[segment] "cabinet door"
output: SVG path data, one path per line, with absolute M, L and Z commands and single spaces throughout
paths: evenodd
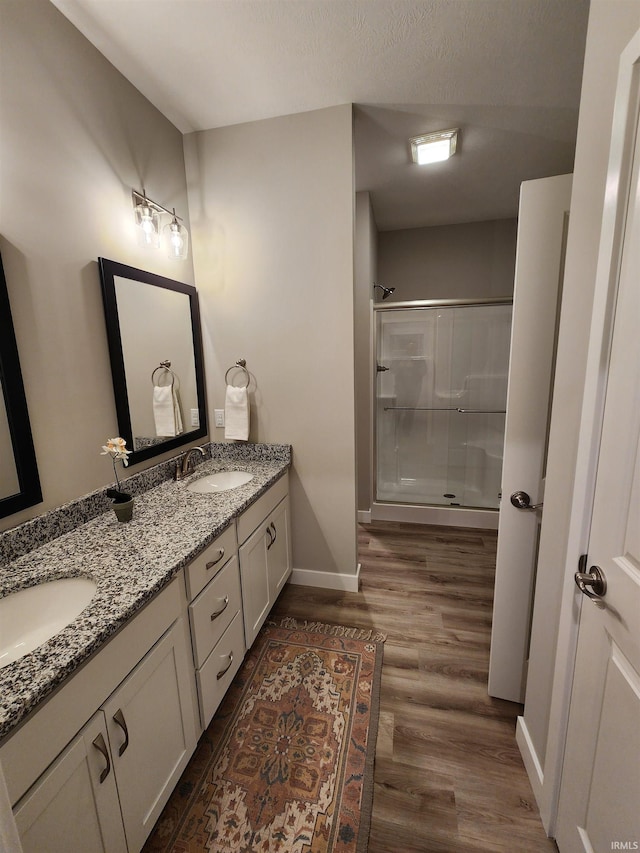
M 273 606 L 282 588 L 291 574 L 292 567 L 291 556 L 291 545 L 289 523 L 289 500 L 287 496 L 273 511 L 267 520 L 268 531 L 272 538 L 267 545 L 269 588 L 270 605 Z
M 270 599 L 267 548 L 273 536 L 267 534 L 268 522 L 267 518 L 239 549 L 243 608 L 246 649 L 250 648 L 270 609 L 271 604 Z
M 194 672 L 183 621 L 179 618 L 171 628 L 156 644 L 103 706 L 114 765 L 129 853 L 135 853 L 140 850 L 186 765 L 195 747 L 196 737 L 189 669 Z
M 69 853 L 74 850 L 86 853 L 123 853 L 127 851 L 114 774 L 109 751 L 104 715 L 98 711 L 59 757 L 17 804 L 14 811 L 24 853 Z

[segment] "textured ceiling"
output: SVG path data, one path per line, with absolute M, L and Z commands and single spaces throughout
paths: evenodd
M 588 5 L 584 0 L 274 0 L 51 0 L 120 71 L 184 133 L 351 102 L 356 104 L 356 184 L 371 192 L 378 227 L 388 229 L 515 216 L 520 181 L 572 170 Z M 462 129 L 459 151 L 450 162 L 421 168 L 408 164 L 407 137 L 452 125 Z

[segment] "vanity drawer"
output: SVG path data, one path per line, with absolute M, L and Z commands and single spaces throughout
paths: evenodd
M 239 516 L 237 521 L 238 541 L 241 545 L 246 540 L 288 493 L 288 474 L 286 473 L 275 482 L 260 498 Z
M 224 567 L 189 606 L 189 615 L 196 668 L 202 665 L 236 614 L 241 608 L 241 591 L 237 556 L 233 556 Z
M 237 553 L 237 545 L 235 523 L 232 523 L 199 555 L 188 565 L 185 571 L 186 586 L 188 599 L 192 601 L 207 584 L 223 567 L 228 560 Z
M 199 701 L 203 728 L 207 727 L 226 692 L 243 659 L 245 651 L 242 613 L 237 613 L 230 625 L 202 667 L 196 673 Z

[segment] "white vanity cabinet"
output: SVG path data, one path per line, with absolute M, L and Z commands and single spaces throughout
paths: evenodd
M 288 478 L 285 474 L 236 519 L 215 540 L 72 675 L 0 744 L 0 760 L 24 853 L 139 853 L 196 747 L 197 738 L 211 720 L 253 640 L 291 572 Z
M 183 581 L 180 577 L 158 596 L 7 741 L 0 750 L 0 755 L 24 853 L 90 853 L 94 851 L 138 853 L 194 751 L 197 737 L 193 677 L 188 629 L 184 619 Z M 59 741 L 66 745 L 51 761 L 48 755 Z M 140 646 L 150 649 L 133 668 Z M 79 731 L 75 721 L 79 718 L 90 719 Z M 100 697 L 98 710 L 86 711 Z
M 281 479 L 238 519 L 239 556 L 242 591 L 245 641 L 247 648 L 251 646 L 282 588 L 290 575 L 292 570 L 289 512 L 288 481 L 286 476 Z
M 240 665 L 245 653 L 244 635 L 242 629 L 242 599 L 237 554 L 236 525 L 232 524 L 188 566 L 186 571 L 187 595 L 192 599 L 188 608 L 202 731 L 207 727 Z
M 127 853 L 127 849 L 104 715 L 98 711 L 17 806 L 14 815 L 24 853 L 67 853 L 81 850 L 85 853 Z
M 191 706 L 183 699 L 189 692 L 189 654 L 184 639 L 182 620 L 179 620 L 152 649 L 103 706 L 108 732 L 112 764 L 120 799 L 120 804 L 129 853 L 141 849 L 186 766 L 195 747 Z

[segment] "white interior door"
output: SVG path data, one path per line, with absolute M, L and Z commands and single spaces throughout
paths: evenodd
M 577 653 L 561 787 L 556 838 L 561 853 L 595 853 L 617 849 L 640 850 L 640 334 L 640 137 L 638 133 L 638 103 L 640 99 L 640 31 L 622 58 L 631 67 L 636 64 L 635 73 L 622 74 L 619 86 L 626 85 L 627 114 L 626 129 L 631 141 L 626 150 L 631 178 L 627 204 L 621 204 L 619 220 L 625 224 L 612 267 L 619 270 L 617 295 L 589 544 L 589 560 L 583 572 L 597 566 L 607 582 L 601 598 L 581 602 Z M 620 171 L 626 171 L 624 157 Z
M 522 183 L 520 199 L 504 452 L 489 677 L 489 695 L 518 702 L 524 699 L 532 601 L 541 511 L 515 508 L 509 497 L 519 491 L 526 493 L 532 506 L 543 500 L 542 488 L 560 284 L 564 260 L 565 223 L 570 204 L 572 175 L 565 175 Z

